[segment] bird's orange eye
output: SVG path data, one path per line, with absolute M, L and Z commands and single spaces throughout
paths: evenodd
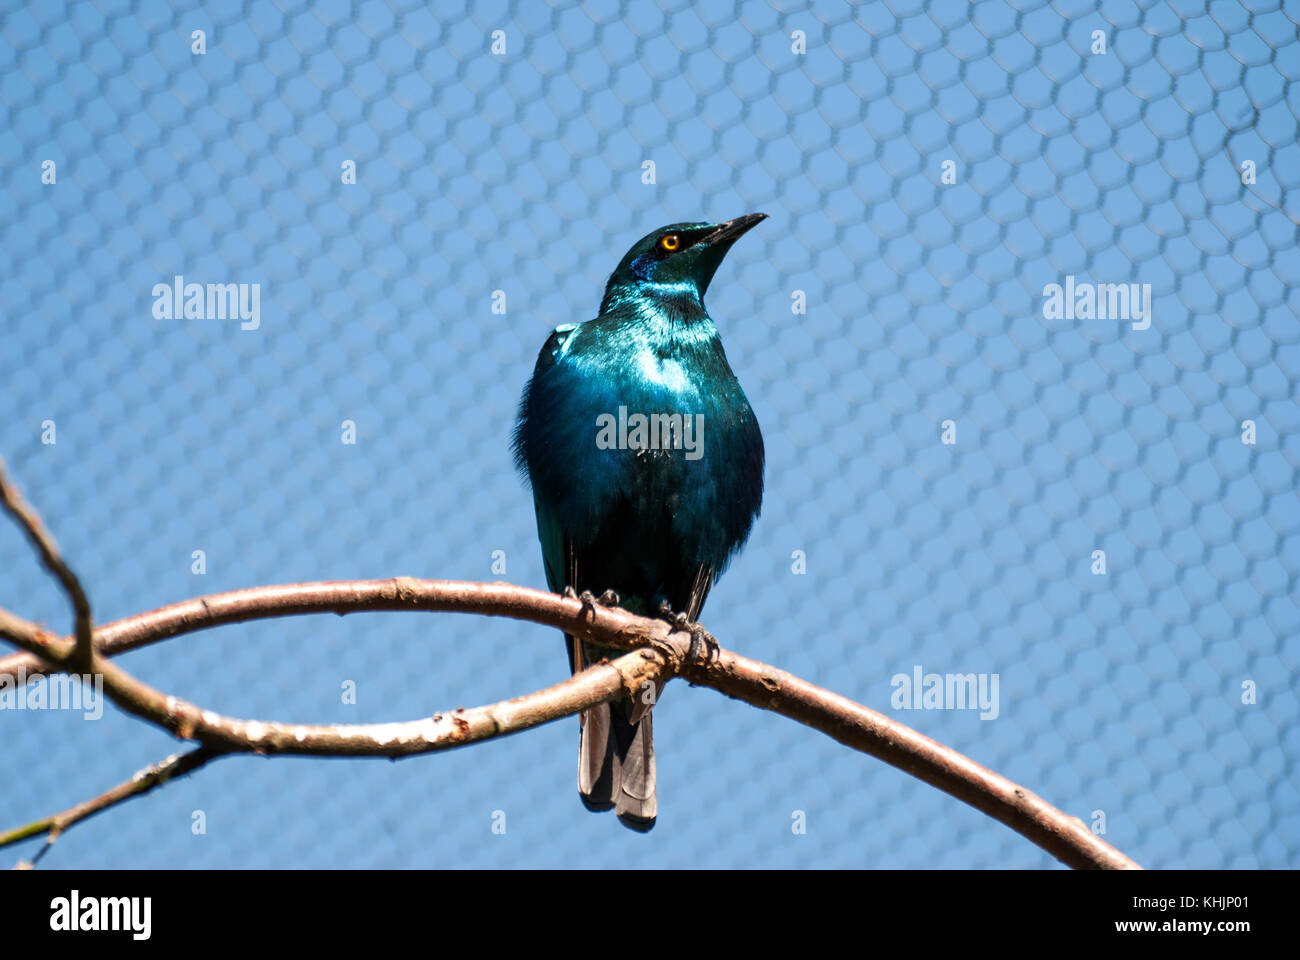
M 662 238 L 661 242 L 661 247 L 668 252 L 672 252 L 678 249 L 680 245 L 680 238 L 673 233 Z

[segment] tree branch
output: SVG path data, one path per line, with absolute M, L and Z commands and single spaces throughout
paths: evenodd
M 394 580 L 328 582 L 260 587 L 197 598 L 101 627 L 96 633 L 112 639 L 115 653 L 222 624 L 309 613 L 411 610 L 472 613 L 525 620 L 567 631 L 621 650 L 652 642 L 656 647 L 596 667 L 528 697 L 427 720 L 352 727 L 321 727 L 228 720 L 171 697 L 171 710 L 159 708 L 156 690 L 144 702 L 144 716 L 175 733 L 245 752 L 406 756 L 463 744 L 532 726 L 635 691 L 666 666 L 689 681 L 807 724 L 860 751 L 876 756 L 997 818 L 1071 866 L 1130 867 L 1137 865 L 1094 835 L 1082 823 L 978 763 L 892 719 L 775 668 L 723 649 L 702 663 L 685 663 L 689 638 L 663 621 L 639 617 L 621 609 L 585 606 L 578 600 L 516 586 L 399 578 Z M 31 636 L 17 637 L 0 619 L 0 634 L 32 650 L 40 649 Z M 10 658 L 0 669 L 22 667 Z M 45 643 L 66 645 L 68 641 L 47 639 Z
M 407 722 L 357 725 L 306 725 L 229 718 L 154 689 L 96 654 L 96 670 L 102 675 L 105 694 L 125 710 L 179 737 L 232 752 L 327 756 L 384 756 L 392 759 L 440 750 L 513 733 L 578 712 L 600 703 L 637 694 L 645 684 L 667 675 L 667 657 L 650 650 L 642 650 L 596 666 L 536 693 L 469 710 L 462 708 Z M 424 608 L 486 613 L 522 603 L 527 608 L 534 595 L 572 609 L 544 618 L 586 637 L 591 623 L 583 624 L 581 602 L 523 588 L 453 582 L 418 581 L 401 579 L 300 585 L 329 609 L 414 610 L 413 596 L 430 592 L 437 602 Z M 0 635 L 57 666 L 73 646 L 66 640 L 53 638 L 38 626 L 7 614 L 0 618 Z M 485 605 L 473 594 L 486 587 L 489 592 L 506 592 L 505 601 Z M 250 620 L 271 615 L 254 602 L 235 619 Z M 666 623 L 648 620 L 668 645 Z M 264 591 L 277 595 L 293 587 L 270 587 Z M 202 621 L 190 621 L 190 629 L 198 629 Z M 222 597 L 205 598 L 210 606 Z M 258 595 L 260 589 L 239 592 Z M 632 647 L 627 639 L 617 645 Z M 526 596 L 508 595 L 517 590 Z M 605 637 L 599 629 L 592 636 Z
M 999 820 L 1072 867 L 1137 868 L 1136 863 L 1091 833 L 1083 822 L 961 754 L 880 713 L 775 668 L 722 649 L 700 661 L 689 660 L 690 635 L 667 622 L 520 586 L 398 578 L 390 580 L 329 582 L 260 587 L 198 598 L 113 623 L 96 631 L 84 661 L 103 676 L 105 693 L 125 710 L 211 752 L 402 757 L 454 747 L 523 730 L 637 692 L 649 682 L 678 675 L 758 707 L 783 714 L 914 775 Z M 422 610 L 508 617 L 552 627 L 607 647 L 634 652 L 594 666 L 549 688 L 501 703 L 401 723 L 319 726 L 230 719 L 157 691 L 108 661 L 105 656 L 220 624 L 291 615 L 332 612 L 338 614 L 377 610 Z M 36 625 L 0 610 L 0 635 L 28 651 L 37 670 L 61 669 L 78 650 L 80 641 L 56 638 Z M 33 534 L 31 510 L 13 512 L 37 544 L 53 542 Z M 0 669 L 16 678 L 27 663 L 11 657 L 0 662 Z M 140 793 L 129 791 L 95 810 Z M 83 619 L 76 600 L 78 633 Z M 68 569 L 53 551 L 56 567 Z M 0 464 L 0 488 L 7 484 Z

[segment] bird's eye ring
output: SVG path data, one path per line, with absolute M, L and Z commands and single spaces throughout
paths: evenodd
M 662 238 L 660 242 L 661 247 L 668 252 L 676 251 L 680 246 L 680 238 L 675 234 L 671 234 Z

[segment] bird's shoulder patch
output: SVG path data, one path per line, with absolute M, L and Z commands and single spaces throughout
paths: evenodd
M 574 333 L 580 325 L 575 323 L 557 325 L 546 340 L 539 355 L 537 365 L 539 369 L 552 366 L 559 362 L 567 351 Z

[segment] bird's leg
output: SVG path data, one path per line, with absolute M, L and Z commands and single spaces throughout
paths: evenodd
M 608 607 L 619 607 L 621 602 L 619 594 L 611 589 L 607 589 L 596 598 L 597 602 Z

